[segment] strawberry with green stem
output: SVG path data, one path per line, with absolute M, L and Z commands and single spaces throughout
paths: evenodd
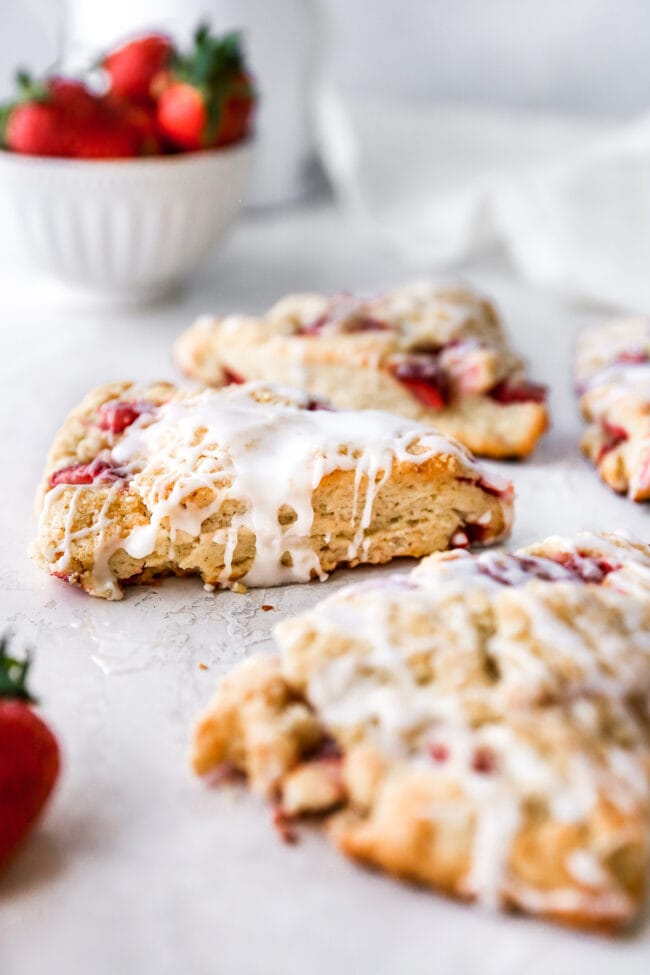
M 201 25 L 196 31 L 193 50 L 189 55 L 177 55 L 172 59 L 170 68 L 153 81 L 152 89 L 157 97 L 157 117 L 160 130 L 169 143 L 178 149 L 191 150 L 227 145 L 242 140 L 248 133 L 256 100 L 253 81 L 246 67 L 239 33 L 230 33 L 220 37 L 211 34 L 207 25 Z
M 0 108 L 0 138 L 3 146 L 16 151 L 34 155 L 65 155 L 67 149 L 65 133 L 61 130 L 60 119 L 60 109 L 50 101 L 47 85 L 42 82 L 33 80 L 25 70 L 19 69 L 16 74 L 17 97 Z
M 53 76 L 43 81 L 33 80 L 27 72 L 19 71 L 16 77 L 18 92 L 17 99 L 0 109 L 0 139 L 3 145 L 16 152 L 27 155 L 101 159 L 124 158 L 157 151 L 159 143 L 153 113 L 137 105 L 123 104 L 114 97 L 99 96 L 88 89 L 81 81 Z
M 21 843 L 30 831 L 51 794 L 60 772 L 60 750 L 56 739 L 49 728 L 33 709 L 35 702 L 28 690 L 26 682 L 30 663 L 30 658 L 20 659 L 10 654 L 7 639 L 3 637 L 0 641 L 0 866 L 5 862 Z

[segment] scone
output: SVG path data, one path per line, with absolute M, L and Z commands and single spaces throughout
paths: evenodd
M 179 390 L 165 383 L 146 387 L 120 383 L 98 388 L 73 411 L 55 438 L 39 495 L 39 532 L 34 551 L 39 562 L 50 572 L 97 596 L 120 599 L 122 583 L 148 582 L 161 575 L 199 574 L 208 587 L 270 586 L 324 577 L 339 564 L 383 563 L 397 556 L 420 556 L 444 548 L 496 541 L 508 533 L 512 511 L 512 485 L 483 473 L 463 447 L 423 425 L 376 411 L 340 412 L 302 392 L 260 383 L 222 389 Z
M 650 552 L 622 537 L 579 535 L 573 540 L 554 538 L 516 553 L 443 553 L 424 560 L 410 575 L 385 577 L 341 590 L 312 609 L 276 627 L 280 654 L 249 658 L 226 676 L 194 733 L 193 766 L 200 775 L 229 767 L 245 774 L 251 787 L 276 803 L 276 818 L 287 827 L 300 814 L 320 814 L 338 847 L 351 857 L 460 898 L 520 910 L 581 927 L 616 932 L 637 917 L 645 891 L 650 827 Z
M 247 380 L 271 380 L 301 387 L 345 409 L 380 409 L 431 424 L 444 433 L 455 437 L 477 454 L 495 458 L 523 457 L 530 453 L 549 423 L 543 387 L 525 380 L 523 363 L 510 349 L 497 312 L 489 301 L 462 287 L 436 287 L 426 282 L 403 287 L 364 301 L 345 294 L 328 297 L 311 293 L 286 297 L 261 318 L 231 316 L 219 319 L 204 317 L 178 339 L 175 352 L 179 367 L 189 376 L 214 386 Z
M 577 341 L 575 377 L 582 415 L 588 424 L 582 439 L 582 450 L 596 466 L 603 480 L 612 488 L 636 501 L 650 500 L 650 319 L 640 317 L 621 320 L 584 330 Z

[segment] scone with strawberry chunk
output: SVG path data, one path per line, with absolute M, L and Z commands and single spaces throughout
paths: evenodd
M 311 293 L 286 297 L 261 318 L 234 315 L 223 318 L 202 317 L 176 341 L 176 359 L 181 369 L 191 377 L 215 386 L 247 380 L 270 380 L 298 386 L 345 409 L 380 409 L 432 424 L 443 433 L 456 437 L 475 453 L 494 458 L 523 457 L 531 452 L 549 423 L 544 387 L 527 381 L 522 361 L 512 352 L 495 307 L 484 298 L 460 286 L 437 287 L 427 282 L 405 286 L 364 301 L 347 294 L 328 297 Z
M 582 450 L 596 466 L 603 480 L 612 488 L 636 501 L 650 500 L 650 319 L 638 316 L 583 330 L 577 341 L 575 376 L 582 414 L 588 425 L 582 439 Z
M 121 583 L 149 582 L 157 576 L 199 574 L 208 587 L 270 586 L 324 577 L 339 564 L 383 563 L 397 556 L 419 556 L 450 547 L 495 542 L 509 532 L 513 493 L 510 483 L 487 476 L 474 462 L 464 447 L 421 424 L 377 411 L 338 411 L 300 391 L 259 383 L 215 389 L 182 390 L 165 383 L 146 387 L 120 382 L 94 391 L 74 410 L 55 438 L 39 495 L 39 535 L 34 549 L 37 560 L 50 572 L 100 597 L 121 598 Z
M 199 775 L 226 768 L 245 773 L 251 787 L 276 803 L 276 820 L 286 828 L 301 814 L 319 814 L 339 848 L 352 857 L 457 897 L 527 912 L 588 929 L 621 930 L 637 916 L 643 903 L 650 842 L 650 550 L 617 535 L 578 535 L 574 540 L 554 538 L 515 553 L 448 552 L 426 558 L 410 575 L 386 577 L 345 588 L 274 630 L 281 654 L 250 658 L 226 676 L 194 733 L 193 765 Z

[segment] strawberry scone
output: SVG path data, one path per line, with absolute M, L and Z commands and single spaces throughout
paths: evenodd
M 619 536 L 578 535 L 574 540 L 554 538 L 515 553 L 459 551 L 430 556 L 407 576 L 388 576 L 341 590 L 306 612 L 275 627 L 280 654 L 250 657 L 224 678 L 193 736 L 193 766 L 198 774 L 244 773 L 252 789 L 274 802 L 276 822 L 290 832 L 299 816 L 319 814 L 336 844 L 349 856 L 457 897 L 550 918 L 579 927 L 616 932 L 637 917 L 644 898 L 650 834 L 650 551 Z
M 610 487 L 636 501 L 650 500 L 650 319 L 638 316 L 586 329 L 579 335 L 577 343 L 575 377 L 582 415 L 588 424 L 581 442 L 583 452 L 597 467 L 601 477 Z
M 380 409 L 434 425 L 439 431 L 457 438 L 475 453 L 494 458 L 523 457 L 531 452 L 549 423 L 544 387 L 527 381 L 522 362 L 511 350 L 495 307 L 484 298 L 460 286 L 437 287 L 427 282 L 402 287 L 365 301 L 344 293 L 330 297 L 314 294 L 293 295 L 277 302 L 264 317 L 229 316 L 224 318 L 202 317 L 176 341 L 176 362 L 187 375 L 213 386 L 259 379 L 287 383 L 327 397 L 334 405 L 346 409 Z
M 376 411 L 340 412 L 300 391 L 259 383 L 214 389 L 181 390 L 164 383 L 145 387 L 119 382 L 93 391 L 71 414 L 55 438 L 38 498 L 39 530 L 34 556 L 48 571 L 100 597 L 120 599 L 122 583 L 147 583 L 157 576 L 198 574 L 208 587 L 270 586 L 323 578 L 339 564 L 383 563 L 397 556 L 419 556 L 450 547 L 495 542 L 507 534 L 512 519 L 512 484 L 487 475 L 477 466 L 464 447 L 424 425 Z

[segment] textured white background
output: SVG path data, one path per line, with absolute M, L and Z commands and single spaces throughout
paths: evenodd
M 536 108 L 623 113 L 645 110 L 650 102 L 650 65 L 647 54 L 647 41 L 650 31 L 650 5 L 644 0 L 434 0 L 327 0 L 339 26 L 340 49 L 335 59 L 336 74 L 347 83 L 365 90 L 431 99 L 454 100 Z
M 650 102 L 650 64 L 647 43 L 650 32 L 650 4 L 642 0 L 467 0 L 322 0 L 335 23 L 337 41 L 333 61 L 333 74 L 342 84 L 357 90 L 439 100 L 457 99 L 485 103 L 627 114 L 644 110 Z M 42 68 L 55 55 L 63 0 L 0 0 L 0 92 L 6 91 L 16 61 Z M 160 11 L 187 4 L 209 13 L 220 0 L 161 0 Z M 138 0 L 129 4 L 136 17 Z M 99 0 L 81 0 L 88 5 L 99 4 Z M 143 9 L 151 10 L 150 0 L 145 0 Z
M 638 935 L 619 944 L 562 931 L 530 920 L 494 917 L 367 872 L 343 860 L 320 835 L 308 832 L 300 846 L 287 848 L 275 837 L 267 810 L 246 794 L 209 790 L 189 774 L 186 757 L 190 723 L 211 695 L 217 676 L 247 653 L 270 649 L 269 629 L 282 615 L 305 607 L 362 570 L 334 575 L 329 583 L 237 594 L 206 594 L 196 580 L 168 581 L 157 588 L 130 591 L 123 603 L 99 602 L 40 574 L 25 553 L 34 531 L 32 498 L 51 435 L 70 407 L 94 384 L 116 378 L 175 377 L 169 354 L 172 340 L 197 312 L 263 308 L 289 289 L 375 289 L 410 278 L 412 270 L 360 237 L 326 204 L 245 221 L 215 263 L 197 276 L 193 290 L 165 306 L 130 315 L 69 307 L 38 280 L 0 273 L 0 425 L 4 464 L 0 513 L 0 619 L 38 650 L 34 679 L 46 716 L 59 734 L 64 752 L 64 774 L 49 813 L 19 858 L 0 877 L 0 972 L 4 975 L 340 975 L 406 973 L 410 975 L 502 975 L 647 974 L 650 934 L 647 917 Z M 552 384 L 553 430 L 528 464 L 499 466 L 516 481 L 518 496 L 514 542 L 522 545 L 548 533 L 623 527 L 650 539 L 647 509 L 614 496 L 599 483 L 577 452 L 578 423 L 568 376 L 573 330 L 597 314 L 522 288 L 496 260 L 468 269 L 469 278 L 495 295 L 537 377 Z M 276 606 L 275 612 L 260 612 L 262 602 Z

